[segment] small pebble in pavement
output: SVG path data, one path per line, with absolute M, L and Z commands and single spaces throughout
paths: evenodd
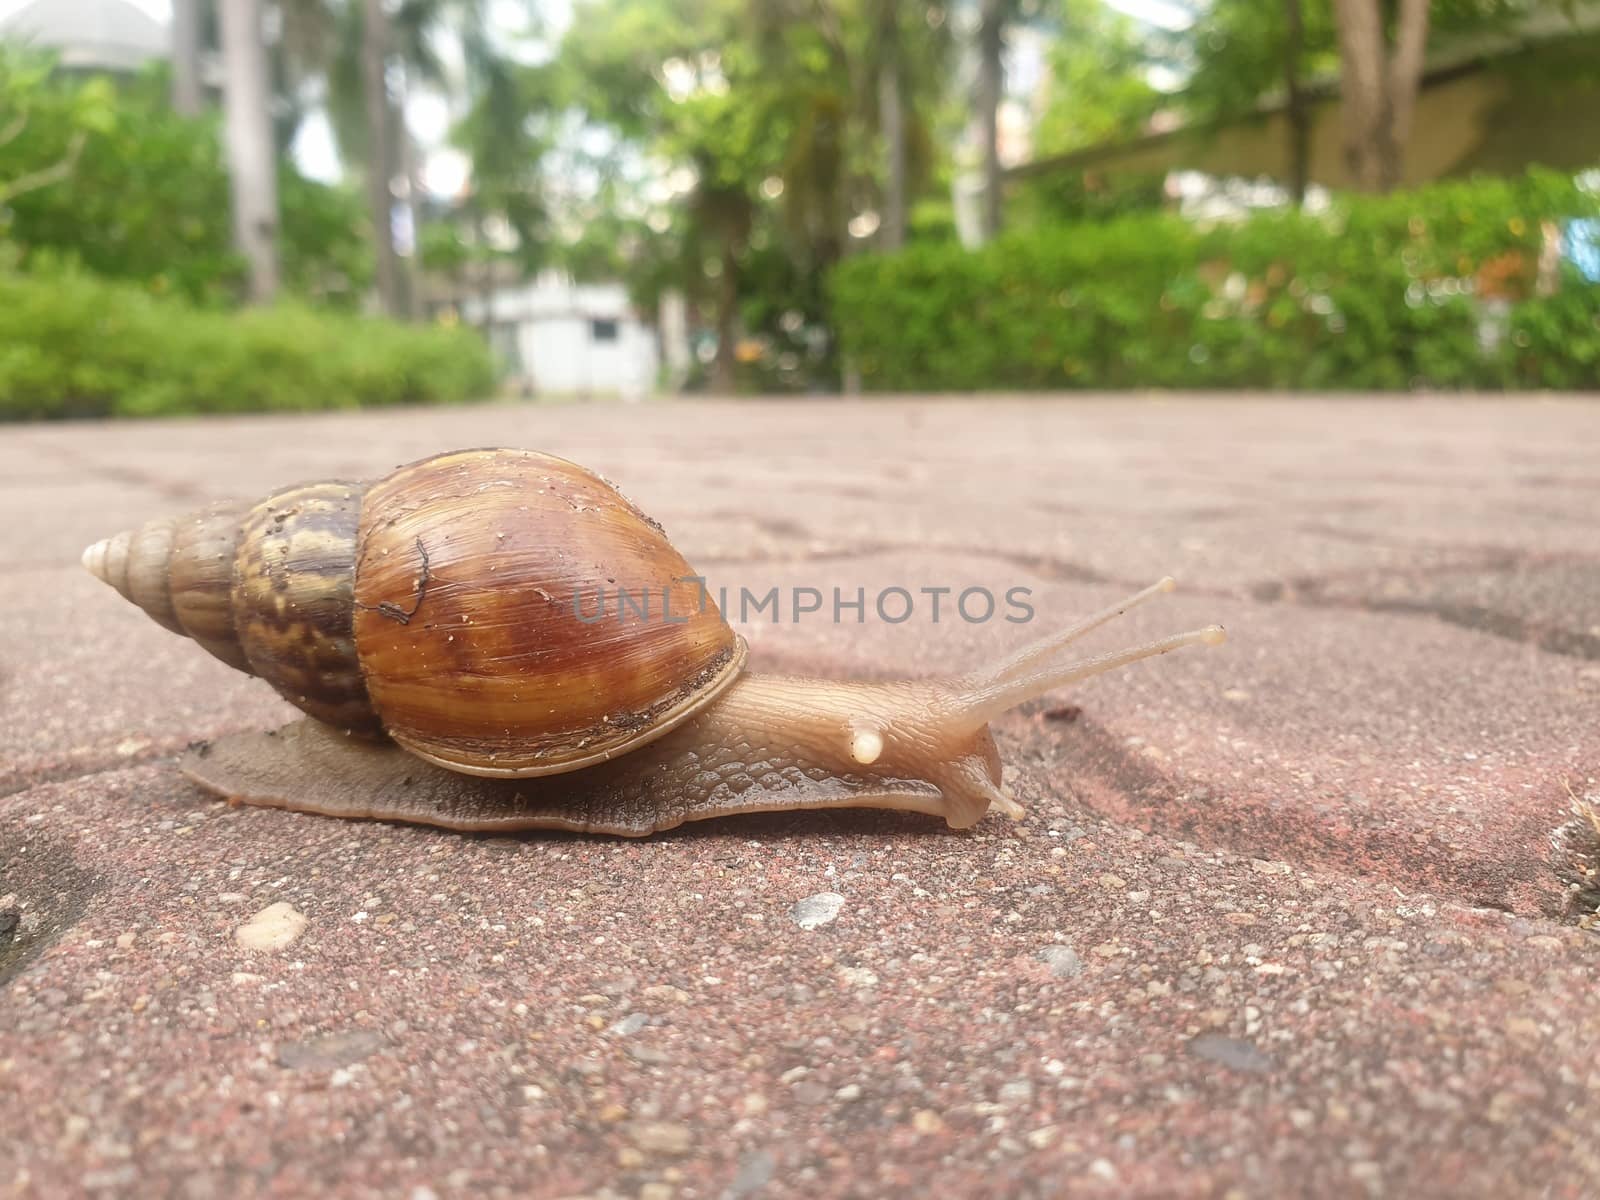
M 280 901 L 267 906 L 235 930 L 235 939 L 240 946 L 248 950 L 274 951 L 284 948 L 296 940 L 307 926 L 309 920 L 289 903 Z
M 811 930 L 832 922 L 838 915 L 844 903 L 844 896 L 833 892 L 821 892 L 805 898 L 797 902 L 791 909 L 791 918 L 801 929 Z
M 1250 1041 L 1213 1034 L 1204 1034 L 1191 1039 L 1187 1046 L 1190 1053 L 1236 1071 L 1248 1073 L 1261 1073 L 1271 1070 L 1273 1061 Z
M 1083 971 L 1083 961 L 1072 947 L 1062 944 L 1057 944 L 1046 947 L 1038 952 L 1037 957 L 1046 964 L 1052 975 L 1061 978 L 1072 978 Z

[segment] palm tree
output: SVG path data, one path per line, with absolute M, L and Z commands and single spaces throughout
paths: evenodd
M 250 300 L 265 304 L 276 296 L 279 286 L 276 157 L 269 104 L 268 69 L 260 0 L 221 0 L 221 29 L 224 66 L 225 139 L 230 171 L 235 245 L 248 263 Z
M 929 132 L 925 116 L 943 87 L 949 42 L 942 21 L 929 21 L 930 5 L 871 0 L 860 6 L 831 0 L 807 0 L 787 6 L 771 3 L 760 11 L 756 31 L 767 66 L 775 126 L 787 129 L 781 171 L 786 219 L 820 270 L 830 267 L 852 244 L 846 228 L 855 207 L 875 204 L 880 214 L 876 245 L 890 250 L 903 244 L 913 193 L 929 169 Z M 791 33 L 797 22 L 809 25 L 825 55 L 816 56 Z M 879 169 L 849 169 L 877 158 Z
M 900 7 L 895 0 L 877 0 L 876 49 L 878 93 L 878 120 L 885 151 L 883 212 L 879 235 L 879 245 L 886 250 L 898 249 L 904 244 L 907 221 L 907 154 L 902 65 L 902 49 L 898 15 Z
M 403 317 L 409 312 L 401 287 L 399 264 L 393 237 L 393 200 L 392 189 L 397 157 L 394 151 L 395 127 L 404 123 L 403 109 L 398 110 L 388 90 L 388 57 L 391 41 L 389 20 L 383 0 L 362 0 L 360 51 L 363 101 L 367 136 L 366 174 L 370 217 L 374 233 L 376 279 L 379 301 L 384 312 L 393 317 Z
M 997 236 L 1002 226 L 1002 187 L 998 145 L 998 112 L 1004 87 L 1003 56 L 1005 26 L 1014 13 L 1018 0 L 982 0 L 978 32 L 979 62 L 976 95 L 983 156 L 983 200 L 981 225 L 985 241 Z
M 1296 207 L 1304 206 L 1309 180 L 1310 147 L 1312 116 L 1301 77 L 1305 40 L 1304 17 L 1301 0 L 1285 0 L 1286 32 L 1283 61 L 1289 148 L 1289 164 L 1288 181 L 1291 198 Z
M 203 98 L 199 71 L 201 36 L 200 0 L 172 0 L 171 32 L 172 46 L 172 104 L 175 111 L 186 116 L 197 116 L 201 113 Z
M 419 210 L 416 199 L 416 154 L 405 119 L 406 94 L 413 80 L 440 85 L 451 91 L 465 90 L 475 111 L 487 100 L 497 131 L 515 127 L 525 115 L 510 63 L 497 51 L 488 20 L 492 0 L 401 0 L 387 5 L 380 0 L 282 0 L 287 37 L 308 72 L 322 77 L 324 99 L 342 159 L 364 168 L 377 257 L 379 295 L 386 311 L 398 315 L 419 310 L 416 280 L 408 290 L 402 262 L 395 250 L 392 229 L 395 178 L 406 177 L 414 226 Z M 453 81 L 435 46 L 447 38 L 460 47 L 465 79 Z M 467 147 L 474 161 L 474 178 L 479 174 L 479 147 Z

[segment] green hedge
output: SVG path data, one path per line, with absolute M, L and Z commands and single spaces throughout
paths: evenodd
M 975 252 L 943 243 L 845 261 L 831 279 L 834 316 L 843 345 L 867 388 L 885 390 L 1030 388 L 1213 387 L 1297 388 L 1520 387 L 1600 388 L 1600 289 L 1563 260 L 1555 295 L 1538 295 L 1541 223 L 1600 215 L 1600 201 L 1562 176 L 1540 172 L 1520 179 L 1471 181 L 1389 196 L 1344 199 L 1328 213 L 1270 212 L 1208 229 L 1163 213 L 1017 232 Z M 1479 342 L 1488 297 L 1507 301 L 1496 346 L 1487 352 Z
M 156 299 L 136 285 L 106 281 L 72 268 L 22 275 L 0 269 L 0 420 L 317 409 L 461 401 L 488 395 L 495 381 L 491 356 L 479 336 L 468 330 L 413 326 L 291 305 L 237 312 L 200 309 L 175 299 Z

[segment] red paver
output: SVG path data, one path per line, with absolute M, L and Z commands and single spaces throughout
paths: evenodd
M 0 884 L 0 979 L 0 1083 L 15 1115 L 0 1149 L 0 1187 L 21 1195 L 641 1196 L 1160 1195 L 1590 1195 L 1599 1190 L 1600 1020 L 1592 1001 L 1600 938 L 1576 923 L 1553 834 L 1571 824 L 1569 791 L 1600 793 L 1600 681 L 1593 539 L 1600 499 L 1586 452 L 1600 434 L 1600 409 L 1583 403 L 1000 399 L 517 409 L 24 429 L 0 437 L 0 518 L 23 535 L 0 544 L 10 601 L 0 627 Z M 715 580 L 752 587 L 1031 586 L 1042 619 L 1091 607 L 1170 569 L 1186 588 L 1097 636 L 1095 648 L 1220 619 L 1231 644 L 1138 666 L 1007 716 L 995 730 L 1026 819 L 955 835 L 924 819 L 871 813 L 779 815 L 710 823 L 641 842 L 554 836 L 487 838 L 226 807 L 185 783 L 160 756 L 192 738 L 279 720 L 281 702 L 145 620 L 73 565 L 83 540 L 153 511 L 320 474 L 366 474 L 437 448 L 497 442 L 542 446 L 615 477 Z M 964 667 L 1043 627 L 810 622 L 746 627 L 758 668 L 882 675 Z M 308 918 L 300 937 L 275 953 L 242 949 L 234 930 L 277 901 Z

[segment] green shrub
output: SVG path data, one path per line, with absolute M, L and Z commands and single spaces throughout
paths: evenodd
M 221 305 L 242 294 L 246 267 L 232 245 L 229 181 L 218 114 L 187 118 L 172 111 L 164 72 L 118 80 L 56 70 L 53 58 L 28 48 L 0 42 L 0 235 L 28 259 L 68 256 L 100 276 L 143 282 L 152 292 Z M 355 307 L 373 274 L 373 259 L 363 203 L 354 189 L 331 187 L 303 177 L 285 155 L 278 164 L 281 267 L 286 288 L 320 302 Z M 11 191 L 17 180 L 53 177 L 52 182 Z
M 469 330 L 411 326 L 291 305 L 232 313 L 197 308 L 173 299 L 156 299 L 137 286 L 102 280 L 72 268 L 51 267 L 28 275 L 0 270 L 0 419 L 317 409 L 462 401 L 486 395 L 494 385 L 493 361 L 479 336 Z
M 1020 388 L 1217 387 L 1395 389 L 1411 387 L 1600 387 L 1600 288 L 1565 264 L 1555 295 L 1536 295 L 1543 222 L 1600 214 L 1600 202 L 1559 175 L 1538 171 L 1520 179 L 1447 184 L 1408 194 L 1343 200 L 1329 213 L 1271 212 L 1207 229 L 1166 214 L 1137 214 L 1102 223 L 1056 226 L 1011 234 L 976 252 L 945 244 L 915 246 L 893 255 L 849 258 L 830 282 L 836 328 L 866 387 L 889 390 Z M 1506 327 L 1490 351 L 1479 345 L 1489 297 L 1509 303 Z

